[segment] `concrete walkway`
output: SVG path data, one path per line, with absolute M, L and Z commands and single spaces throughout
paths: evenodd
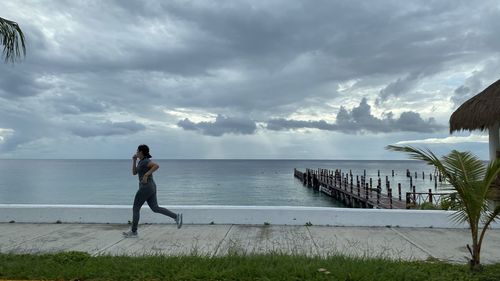
M 392 259 L 423 260 L 434 258 L 450 262 L 465 263 L 468 253 L 465 246 L 470 240 L 468 229 L 407 228 L 365 227 L 288 226 L 257 225 L 185 225 L 179 230 L 173 225 L 140 225 L 139 238 L 124 239 L 120 233 L 129 229 L 129 225 L 107 224 L 44 224 L 0 223 L 0 253 L 49 253 L 67 251 L 83 251 L 95 255 L 188 255 L 193 254 L 209 256 L 217 256 L 231 254 L 273 253 L 302 254 L 313 256 L 344 255 L 362 257 L 383 257 Z M 500 229 L 488 230 L 482 250 L 482 263 L 500 263 Z

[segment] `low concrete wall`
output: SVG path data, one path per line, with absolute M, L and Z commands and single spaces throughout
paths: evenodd
M 248 224 L 260 225 L 267 223 L 274 225 L 304 225 L 308 223 L 314 225 L 337 226 L 362 226 L 377 227 L 381 226 L 455 228 L 466 228 L 467 224 L 456 224 L 451 221 L 450 216 L 455 212 L 447 211 L 423 210 L 400 210 L 364 209 L 313 207 L 263 206 L 163 206 L 175 212 L 182 212 L 185 224 Z M 58 221 L 65 223 L 126 223 L 131 219 L 132 213 L 131 206 L 115 205 L 34 205 L 12 204 L 0 204 L 0 222 L 47 223 L 54 223 Z M 173 220 L 154 213 L 145 205 L 142 209 L 140 223 L 173 223 Z M 492 228 L 500 228 L 500 223 L 492 224 Z

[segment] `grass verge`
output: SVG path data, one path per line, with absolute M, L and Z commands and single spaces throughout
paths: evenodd
M 92 257 L 85 253 L 77 252 L 67 252 L 55 254 L 35 255 L 0 254 L 0 279 L 72 280 L 368 280 L 409 280 L 476 280 L 487 281 L 500 280 L 500 264 L 486 266 L 482 272 L 476 273 L 469 273 L 467 265 L 453 265 L 441 262 L 414 262 L 351 258 L 341 256 L 325 258 L 298 256 L 276 255 L 260 255 L 213 257 L 189 256 L 174 257 L 158 256 L 134 257 L 118 257 L 104 256 Z

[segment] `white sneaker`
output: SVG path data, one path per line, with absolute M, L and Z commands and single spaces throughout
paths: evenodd
M 175 221 L 178 229 L 180 229 L 182 226 L 183 222 L 183 218 L 182 213 L 178 213 L 176 218 Z
M 136 238 L 138 237 L 138 233 L 137 232 L 129 231 L 128 232 L 124 232 L 122 233 L 125 239 L 126 238 Z

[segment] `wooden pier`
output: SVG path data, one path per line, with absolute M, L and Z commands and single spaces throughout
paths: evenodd
M 358 176 L 354 179 L 353 173 L 345 174 L 338 170 L 317 169 L 317 170 L 308 169 L 304 172 L 294 169 L 294 176 L 300 180 L 304 184 L 322 192 L 342 202 L 349 207 L 369 208 L 390 209 L 408 209 L 419 205 L 426 202 L 434 205 L 439 202 L 442 196 L 447 194 L 439 193 L 433 193 L 431 189 L 426 193 L 416 193 L 414 185 L 412 192 L 406 192 L 403 197 L 400 183 L 397 187 L 397 192 L 393 193 L 390 183 L 386 178 L 384 189 L 380 178 L 374 183 L 371 178 L 367 181 L 366 176 Z

